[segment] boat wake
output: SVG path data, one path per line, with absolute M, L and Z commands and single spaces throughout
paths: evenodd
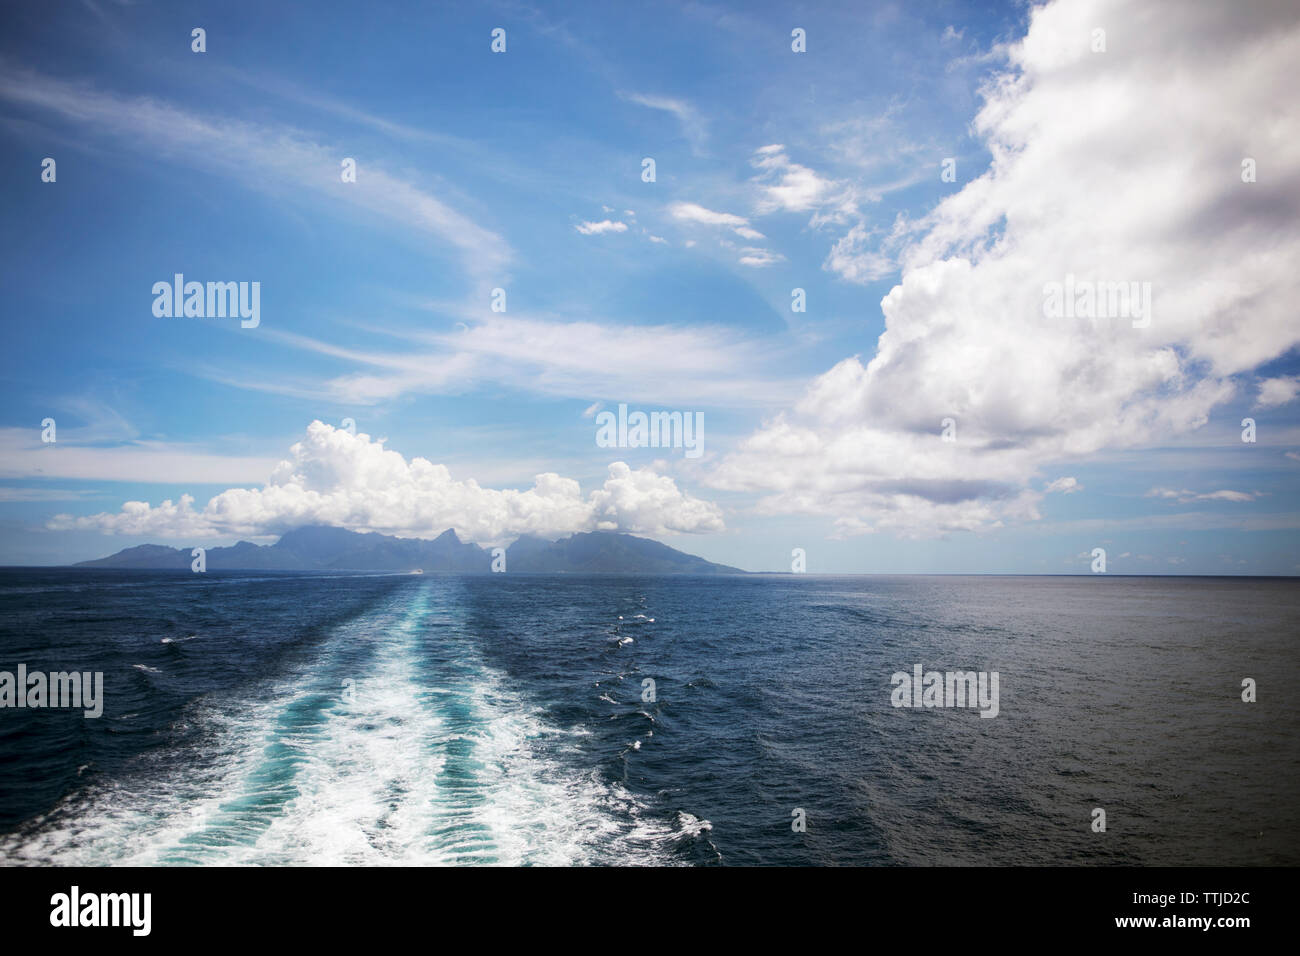
M 129 773 L 75 792 L 49 813 L 0 839 L 0 859 L 15 864 L 102 865 L 382 865 L 672 863 L 683 825 L 653 812 L 638 797 L 583 765 L 578 746 L 583 731 L 550 726 L 502 673 L 486 665 L 451 607 L 430 605 L 431 585 L 422 581 L 364 617 L 332 630 L 312 661 L 291 676 L 250 688 L 237 698 L 203 701 L 185 716 L 199 730 L 184 747 L 163 748 L 142 757 Z

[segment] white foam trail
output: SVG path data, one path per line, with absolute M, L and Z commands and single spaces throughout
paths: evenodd
M 250 697 L 205 705 L 192 716 L 208 731 L 202 755 L 170 753 L 133 776 L 71 796 L 42 825 L 0 838 L 0 860 L 16 863 L 95 864 L 250 864 L 317 865 L 672 863 L 671 845 L 683 829 L 650 813 L 631 793 L 583 767 L 576 747 L 582 733 L 551 728 L 501 674 L 483 663 L 472 643 L 453 627 L 439 627 L 437 640 L 459 640 L 450 671 L 430 682 L 422 629 L 431 616 L 446 624 L 446 610 L 429 614 L 427 587 L 331 634 L 314 667 L 278 684 L 269 682 Z M 347 700 L 336 683 L 353 658 L 362 658 Z

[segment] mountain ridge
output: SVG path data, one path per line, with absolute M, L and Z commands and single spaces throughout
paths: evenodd
M 422 571 L 433 573 L 492 573 L 492 551 L 461 539 L 452 528 L 433 539 L 400 538 L 376 532 L 357 532 L 328 525 L 308 525 L 286 531 L 273 545 L 259 545 L 241 540 L 234 545 L 205 549 L 206 570 L 277 570 Z M 744 574 L 744 570 L 711 562 L 653 540 L 617 531 L 580 532 L 555 541 L 532 535 L 522 535 L 505 550 L 505 571 L 518 573 L 561 573 Z M 191 568 L 192 549 L 145 543 L 105 557 L 76 563 L 73 567 L 154 570 Z

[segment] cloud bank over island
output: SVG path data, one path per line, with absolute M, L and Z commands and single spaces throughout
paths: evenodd
M 480 544 L 499 544 L 524 534 L 553 538 L 581 531 L 604 530 L 658 535 L 723 531 L 722 511 L 715 505 L 682 492 L 673 480 L 648 468 L 633 469 L 622 461 L 611 463 L 603 485 L 584 497 L 578 481 L 552 473 L 538 474 L 532 487 L 525 490 L 483 488 L 474 479 L 454 480 L 446 466 L 416 456 L 409 460 L 370 437 L 313 420 L 303 439 L 290 447 L 290 458 L 280 462 L 263 488 L 231 488 L 215 496 L 199 509 L 190 494 L 154 505 L 141 501 L 126 502 L 119 512 L 76 517 L 61 513 L 47 524 L 51 530 L 92 530 L 109 534 L 181 539 L 272 536 L 303 525 L 320 524 L 406 536 L 431 535 L 453 527 L 462 538 Z

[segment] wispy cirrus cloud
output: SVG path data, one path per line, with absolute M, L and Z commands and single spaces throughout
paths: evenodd
M 339 208 L 355 208 L 435 236 L 460 254 L 467 274 L 500 276 L 513 255 L 508 244 L 500 235 L 482 226 L 424 188 L 384 170 L 380 163 L 356 156 L 361 170 L 355 183 L 343 184 L 339 166 L 348 153 L 321 145 L 311 133 L 283 126 L 268 126 L 184 109 L 155 98 L 127 96 L 103 91 L 89 83 L 62 80 L 31 71 L 1 69 L 0 99 L 51 114 L 86 130 L 118 139 L 134 150 L 149 150 L 168 161 L 232 178 L 257 191 L 270 194 L 327 198 Z
M 1228 489 L 1223 489 L 1211 492 L 1196 492 L 1184 489 L 1180 490 L 1160 487 L 1156 487 L 1148 491 L 1145 496 L 1155 498 L 1174 500 L 1181 504 L 1185 504 L 1200 501 L 1223 501 L 1235 503 L 1241 503 L 1253 501 L 1259 497 L 1258 493 L 1237 491 Z
M 502 314 L 478 321 L 469 315 L 451 331 L 395 334 L 406 344 L 394 349 L 356 349 L 297 334 L 268 331 L 267 336 L 292 346 L 362 367 L 323 382 L 302 383 L 311 397 L 329 396 L 333 401 L 371 405 L 409 394 L 454 394 L 489 385 L 556 397 L 679 404 L 684 407 L 708 406 L 739 407 L 767 406 L 797 394 L 797 381 L 778 369 L 789 356 L 788 344 L 757 339 L 729 327 L 631 326 Z M 260 389 L 259 381 L 242 381 L 244 387 Z M 277 389 L 289 387 L 282 382 L 266 386 Z
M 671 204 L 668 208 L 669 214 L 676 220 L 713 226 L 722 226 L 734 229 L 747 228 L 750 222 L 747 218 L 734 214 L 712 210 L 695 203 L 678 201 Z
M 652 109 L 667 112 L 675 117 L 680 125 L 683 135 L 697 154 L 703 151 L 706 138 L 706 123 L 695 107 L 683 99 L 659 95 L 631 92 L 619 92 L 620 97 L 625 100 Z
M 742 265 L 759 268 L 765 267 L 780 261 L 785 257 L 766 249 L 754 247 L 747 247 L 740 250 L 740 257 L 737 261 Z
M 136 439 L 100 444 L 79 444 L 74 432 L 60 431 L 57 443 L 46 444 L 41 441 L 39 428 L 0 428 L 0 479 L 65 479 L 113 482 L 179 482 L 208 484 L 256 480 L 264 476 L 274 457 L 226 453 L 202 443 Z
M 668 214 L 679 222 L 727 229 L 745 240 L 753 241 L 765 238 L 764 234 L 753 227 L 748 218 L 731 213 L 716 211 L 692 202 L 676 201 L 668 207 Z M 781 260 L 783 256 L 770 250 L 759 247 L 746 247 L 739 250 L 739 263 L 748 266 L 765 266 Z M 729 240 L 720 240 L 720 244 L 727 248 L 735 248 Z

